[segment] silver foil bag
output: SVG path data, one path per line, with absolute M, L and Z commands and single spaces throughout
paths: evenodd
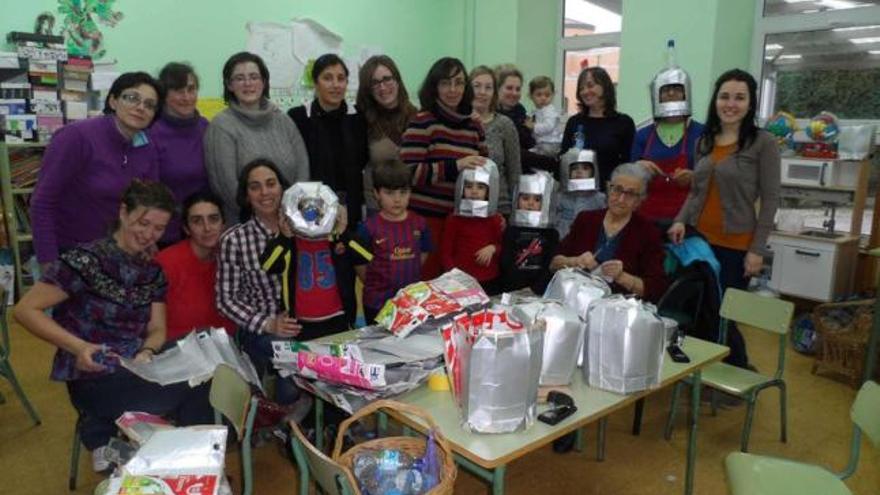
M 543 327 L 544 331 L 543 353 L 539 385 L 544 386 L 558 386 L 570 384 L 575 371 L 583 342 L 586 325 L 578 314 L 572 309 L 557 301 L 545 300 L 515 305 L 513 311 L 514 316 L 521 321 L 530 322 L 533 329 Z
M 467 364 L 462 369 L 463 376 L 462 405 L 464 427 L 471 431 L 483 433 L 507 433 L 524 430 L 532 425 L 536 417 L 538 383 L 542 362 L 543 331 L 525 326 L 515 329 L 500 325 L 492 325 L 480 331 L 463 360 Z
M 574 268 L 565 268 L 557 271 L 545 290 L 544 298 L 560 301 L 566 306 L 573 309 L 586 321 L 588 308 L 593 301 L 600 299 L 611 294 L 611 288 L 602 278 Z
M 500 182 L 497 164 L 488 158 L 482 166 L 462 170 L 459 174 L 456 182 L 455 197 L 455 214 L 460 216 L 485 218 L 497 212 Z M 464 197 L 465 182 L 473 182 L 486 185 L 489 194 L 485 200 L 471 200 Z
M 585 335 L 583 374 L 590 386 L 621 394 L 637 392 L 659 385 L 666 344 L 665 326 L 653 307 L 638 300 L 616 295 L 593 302 L 589 310 L 588 329 Z
M 326 236 L 331 234 L 335 225 L 339 206 L 338 198 L 330 187 L 320 182 L 298 182 L 285 191 L 282 198 L 282 210 L 296 233 L 305 237 L 316 238 Z

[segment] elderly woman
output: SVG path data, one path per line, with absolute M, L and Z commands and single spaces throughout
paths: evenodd
M 332 189 L 346 206 L 349 224 L 354 226 L 360 220 L 363 203 L 363 170 L 368 160 L 366 129 L 363 119 L 345 101 L 349 72 L 343 60 L 337 54 L 325 54 L 315 60 L 310 73 L 315 89 L 315 97 L 310 103 L 290 109 L 288 115 L 296 125 L 305 142 L 309 157 L 311 180 L 323 182 Z
M 209 189 L 207 172 L 205 167 L 203 139 L 209 121 L 200 115 L 196 108 L 196 103 L 198 99 L 199 79 L 191 65 L 184 63 L 170 62 L 159 72 L 159 80 L 167 92 L 164 105 L 158 118 L 151 127 L 148 134 L 155 142 L 159 153 L 159 178 L 173 193 L 178 204 L 196 192 Z M 180 220 L 173 217 L 162 240 L 162 244 L 172 244 L 181 238 Z
M 276 164 L 286 177 L 295 182 L 309 179 L 309 156 L 303 139 L 295 124 L 273 103 L 269 100 L 270 74 L 263 60 L 257 55 L 247 52 L 240 52 L 229 58 L 223 68 L 223 97 L 229 107 L 216 115 L 209 125 L 204 138 L 205 160 L 211 189 L 223 199 L 225 217 L 230 223 L 248 220 L 239 214 L 239 206 L 236 200 L 239 174 L 246 164 L 257 158 L 266 158 Z
M 168 282 L 167 313 L 167 340 L 176 340 L 184 337 L 193 329 L 210 327 L 225 328 L 231 335 L 235 330 L 234 324 L 219 314 L 215 302 L 216 260 L 219 249 L 219 241 L 224 225 L 221 199 L 209 191 L 202 191 L 191 195 L 184 200 L 182 210 L 184 239 L 164 249 L 157 254 L 156 260 L 161 266 Z
M 517 183 L 521 172 L 519 139 L 515 125 L 509 118 L 496 112 L 498 98 L 494 73 L 488 66 L 478 66 L 471 71 L 470 78 L 474 93 L 473 108 L 475 113 L 484 127 L 489 156 L 498 166 L 500 185 L 498 211 L 507 216 L 512 211 L 511 204 L 512 185 Z
M 120 357 L 142 362 L 149 361 L 165 343 L 165 300 L 167 284 L 160 267 L 146 255 L 163 233 L 175 208 L 173 197 L 166 187 L 158 183 L 135 180 L 125 191 L 117 208 L 117 224 L 111 235 L 70 249 L 49 265 L 41 280 L 25 294 L 14 310 L 15 317 L 28 331 L 58 347 L 52 367 L 51 379 L 66 382 L 71 401 L 82 418 L 81 438 L 84 445 L 93 452 L 93 466 L 96 471 L 105 471 L 109 466 L 103 455 L 104 448 L 116 431 L 114 420 L 124 411 L 143 411 L 155 414 L 175 416 L 180 425 L 211 423 L 213 418 L 205 387 L 192 389 L 185 383 L 163 386 L 143 380 L 119 365 Z M 46 311 L 51 308 L 54 314 L 50 317 Z
M 364 200 L 368 211 L 378 211 L 379 207 L 372 182 L 372 171 L 378 164 L 399 159 L 402 136 L 410 120 L 417 112 L 416 108 L 410 103 L 409 96 L 398 69 L 394 61 L 386 55 L 377 55 L 369 58 L 361 67 L 359 74 L 359 86 L 357 96 L 357 106 L 359 114 L 363 116 L 366 123 L 369 160 L 363 175 Z
M 163 103 L 164 93 L 159 83 L 145 72 L 132 72 L 123 74 L 115 80 L 105 101 L 104 116 L 85 120 L 67 125 L 55 133 L 43 157 L 39 178 L 31 203 L 31 216 L 37 260 L 45 266 L 56 259 L 60 253 L 82 243 L 96 240 L 106 236 L 106 229 L 118 215 L 120 197 L 133 178 L 159 180 L 159 161 L 157 149 L 144 132 L 154 120 Z
M 664 252 L 661 242 L 661 234 L 651 222 L 636 212 L 645 195 L 647 178 L 644 168 L 637 164 L 627 163 L 616 168 L 607 186 L 608 196 L 608 209 L 585 211 L 577 216 L 567 236 L 562 240 L 558 253 L 551 262 L 550 267 L 553 271 L 566 267 L 574 267 L 597 272 L 611 283 L 614 292 L 631 293 L 652 302 L 658 301 L 667 287 L 663 268 Z

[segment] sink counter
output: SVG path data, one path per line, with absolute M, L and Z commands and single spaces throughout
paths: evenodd
M 826 230 L 811 229 L 800 232 L 792 232 L 775 230 L 771 231 L 771 235 L 790 238 L 808 240 L 817 242 L 839 244 L 846 244 L 859 241 L 860 237 L 856 235 L 852 235 L 848 233 L 835 233 L 835 238 L 825 237 Z M 821 234 L 819 235 L 809 235 L 804 232 L 816 232 Z

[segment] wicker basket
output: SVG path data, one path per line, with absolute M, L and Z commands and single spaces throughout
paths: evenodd
M 813 309 L 813 317 L 819 340 L 819 349 L 811 373 L 831 373 L 844 377 L 851 386 L 858 389 L 863 377 L 867 346 L 873 322 L 874 299 L 822 304 Z M 830 310 L 854 310 L 854 316 L 847 324 L 841 325 L 826 315 Z
M 429 413 L 420 408 L 411 405 L 389 400 L 380 400 L 369 404 L 341 423 L 338 432 L 332 458 L 345 468 L 353 473 L 354 460 L 357 455 L 366 451 L 376 451 L 386 449 L 395 449 L 406 453 L 413 457 L 420 457 L 424 454 L 427 440 L 420 436 L 408 436 L 379 438 L 358 444 L 343 453 L 342 449 L 344 435 L 352 423 L 361 419 L 382 409 L 388 409 L 402 412 L 424 419 L 428 426 L 434 433 L 434 440 L 440 448 L 437 452 L 441 466 L 439 483 L 425 495 L 449 495 L 453 493 L 454 485 L 457 471 L 452 452 L 447 440 L 442 435 Z M 358 487 L 354 487 L 356 495 L 362 494 Z

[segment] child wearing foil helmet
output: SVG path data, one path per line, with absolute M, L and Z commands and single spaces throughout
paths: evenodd
M 674 42 L 669 40 L 667 67 L 657 73 L 649 86 L 654 122 L 637 131 L 630 158 L 644 167 L 652 176 L 648 186 L 647 195 L 639 210 L 642 215 L 656 222 L 670 222 L 678 213 L 688 195 L 693 174 L 696 144 L 705 127 L 691 118 L 691 86 L 688 73 L 676 65 L 674 57 Z
M 328 186 L 318 182 L 299 182 L 287 189 L 282 198 L 280 226 L 280 233 L 269 240 L 260 258 L 263 270 L 270 273 L 281 273 L 283 282 L 282 304 L 288 314 L 296 319 L 302 328 L 296 340 L 309 340 L 347 330 L 356 312 L 354 288 L 347 280 L 352 280 L 347 273 L 339 273 L 351 265 L 342 257 L 346 255 L 345 245 L 337 236 L 338 232 L 344 229 L 338 198 Z
M 547 171 L 539 171 L 534 174 L 520 176 L 514 195 L 514 209 L 510 224 L 505 230 L 501 260 L 502 282 L 504 291 L 511 291 L 528 287 L 538 294 L 542 294 L 548 281 L 549 264 L 557 249 L 560 237 L 553 224 L 555 210 L 554 197 L 556 182 Z
M 477 279 L 488 294 L 499 293 L 499 262 L 504 224 L 504 218 L 497 211 L 499 182 L 497 166 L 490 159 L 482 166 L 461 171 L 456 182 L 455 211 L 447 216 L 440 245 L 440 257 L 442 266 L 445 271 L 455 268 L 459 268 Z
M 605 194 L 599 191 L 600 180 L 598 169 L 595 165 L 595 154 L 592 150 L 572 148 L 563 155 L 560 162 L 560 177 L 562 185 L 562 191 L 559 198 L 556 211 L 555 226 L 561 239 L 566 236 L 572 223 L 580 212 L 602 209 L 606 206 L 606 199 Z

